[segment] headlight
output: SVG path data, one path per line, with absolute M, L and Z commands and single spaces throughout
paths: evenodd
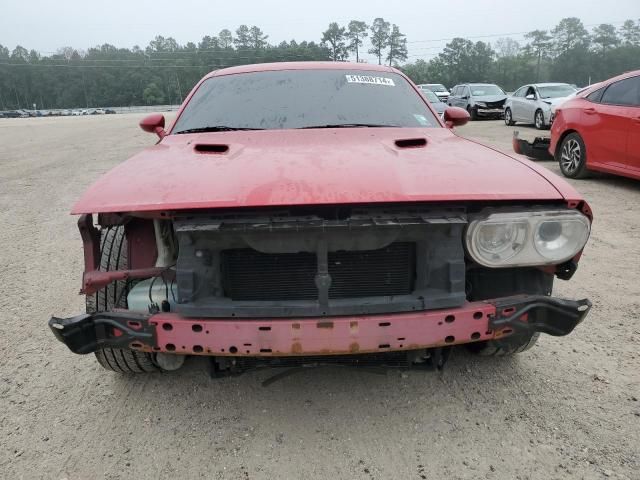
M 511 213 L 492 213 L 482 219 L 472 220 L 467 229 L 466 242 L 467 249 L 471 257 L 480 264 L 489 267 L 504 267 L 559 264 L 574 257 L 585 246 L 590 230 L 590 223 L 587 217 L 575 210 L 555 210 Z
M 486 103 L 484 102 L 475 102 L 475 105 L 481 107 L 486 107 Z

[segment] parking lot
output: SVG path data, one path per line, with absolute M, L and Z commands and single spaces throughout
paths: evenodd
M 275 372 L 258 372 L 220 380 L 208 378 L 205 359 L 190 359 L 184 369 L 173 373 L 125 378 L 103 370 L 92 356 L 75 357 L 51 335 L 45 323 L 51 315 L 69 316 L 83 310 L 83 297 L 78 295 L 82 265 L 82 248 L 74 218 L 67 213 L 76 198 L 98 176 L 143 147 L 153 144 L 156 138 L 137 129 L 140 113 L 84 117 L 0 119 L 0 271 L 2 282 L 0 301 L 0 469 L 2 478 L 219 478 L 223 479 L 324 478 L 510 479 L 599 478 L 638 479 L 640 462 L 640 182 L 609 176 L 571 182 L 585 195 L 595 215 L 593 230 L 578 271 L 571 282 L 556 281 L 555 294 L 572 298 L 590 298 L 595 306 L 587 321 L 566 338 L 543 336 L 534 349 L 516 358 L 477 358 L 457 349 L 443 374 L 414 371 L 377 374 L 349 369 L 314 369 L 283 379 L 265 388 L 260 383 Z M 539 133 L 530 127 L 506 127 L 502 121 L 479 121 L 459 129 L 459 133 L 510 153 L 512 131 L 517 128 L 529 139 Z M 544 166 L 559 174 L 556 164 L 544 161 Z

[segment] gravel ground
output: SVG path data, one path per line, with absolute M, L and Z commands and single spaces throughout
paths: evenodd
M 587 321 L 567 338 L 542 337 L 536 348 L 514 359 L 479 359 L 457 350 L 443 374 L 414 371 L 383 376 L 345 369 L 316 369 L 284 379 L 264 389 L 260 382 L 272 374 L 263 371 L 218 381 L 207 378 L 204 359 L 193 359 L 177 373 L 126 378 L 102 370 L 92 356 L 75 356 L 53 338 L 45 324 L 50 314 L 71 315 L 83 310 L 83 298 L 77 295 L 83 256 L 74 218 L 67 214 L 74 200 L 97 176 L 155 140 L 135 126 L 141 115 L 115 116 L 0 120 L 0 271 L 2 282 L 0 301 L 0 470 L 2 478 L 209 478 L 232 479 L 310 478 L 387 479 L 473 479 L 640 478 L 640 327 L 637 320 L 640 313 L 640 182 L 606 176 L 574 183 L 590 202 L 596 219 L 580 268 L 571 282 L 556 281 L 556 295 L 572 298 L 590 297 L 595 306 Z M 460 133 L 510 151 L 511 130 L 500 122 L 484 121 L 462 128 Z M 557 173 L 557 166 L 549 162 L 544 165 Z M 529 137 L 535 132 L 524 126 Z

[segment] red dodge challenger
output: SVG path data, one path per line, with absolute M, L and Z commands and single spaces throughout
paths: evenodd
M 124 373 L 178 369 L 188 355 L 208 355 L 216 374 L 235 374 L 261 365 L 288 366 L 333 363 L 441 367 L 453 345 L 464 344 L 474 352 L 490 356 L 522 352 L 533 345 L 541 332 L 557 336 L 569 334 L 590 310 L 590 301 L 552 298 L 553 278 L 570 279 L 589 236 L 592 216 L 588 205 L 571 186 L 545 169 L 456 135 L 452 129 L 468 120 L 466 111 L 448 107 L 441 120 L 412 82 L 398 70 L 389 67 L 346 63 L 280 63 L 242 66 L 215 71 L 199 81 L 167 130 L 162 115 L 152 115 L 140 122 L 143 130 L 156 133 L 161 140 L 101 177 L 74 205 L 84 249 L 82 291 L 87 297 L 87 312 L 71 318 L 50 318 L 49 325 L 55 336 L 77 354 L 94 353 L 102 367 Z

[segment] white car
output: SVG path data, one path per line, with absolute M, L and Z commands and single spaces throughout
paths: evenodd
M 550 127 L 552 116 L 552 107 L 561 103 L 578 90 L 574 86 L 564 83 L 537 83 L 522 86 L 511 95 L 507 99 L 504 106 L 504 118 L 505 124 L 511 126 L 518 122 L 530 124 L 534 124 L 537 129 L 544 129 Z
M 442 102 L 446 104 L 449 97 L 451 93 L 441 84 L 419 84 L 418 87 L 423 90 L 428 90 L 433 92 L 440 100 Z
M 600 83 L 601 82 L 584 87 L 583 87 L 578 90 L 577 90 L 572 94 L 567 97 L 566 97 L 560 102 L 554 103 L 551 107 L 551 119 L 550 123 L 552 124 L 555 116 L 556 110 L 561 105 L 568 100 L 579 94 L 585 90 L 589 88 L 594 87 Z

